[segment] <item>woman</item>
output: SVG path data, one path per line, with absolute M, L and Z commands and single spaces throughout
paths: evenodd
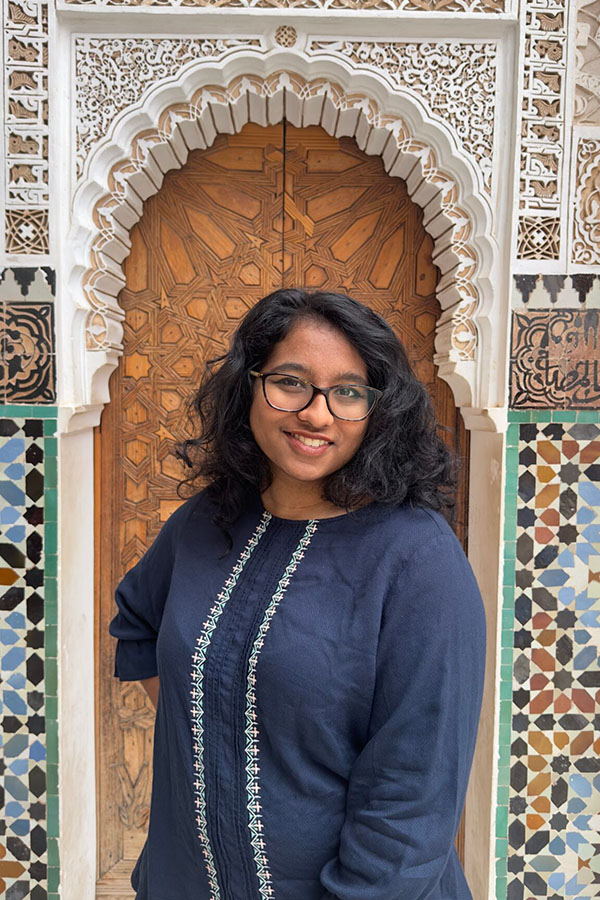
M 465 900 L 471 896 L 454 847 L 474 748 L 483 684 L 485 628 L 481 598 L 469 564 L 443 513 L 451 507 L 452 472 L 448 452 L 438 435 L 427 391 L 415 378 L 400 343 L 387 323 L 364 305 L 340 294 L 281 290 L 261 300 L 244 318 L 217 370 L 206 374 L 194 401 L 200 424 L 198 436 L 184 444 L 182 454 L 195 479 L 208 483 L 171 516 L 146 554 L 118 585 L 110 633 L 118 639 L 114 675 L 122 680 L 142 680 L 157 706 L 149 835 L 131 877 L 137 900 Z

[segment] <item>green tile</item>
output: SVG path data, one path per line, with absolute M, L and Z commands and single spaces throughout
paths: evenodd
M 48 892 L 57 891 L 59 886 L 59 869 L 53 867 L 48 869 L 47 878 Z M 50 837 L 51 831 L 50 826 L 48 829 L 48 834 Z M 52 836 L 58 836 L 53 834 Z
M 45 462 L 45 488 L 57 488 L 57 462 L 55 457 L 48 457 Z
M 497 838 L 495 842 L 495 849 L 496 859 L 506 859 L 508 852 L 508 842 L 507 838 Z
M 49 418 L 44 421 L 44 435 L 51 436 L 55 436 L 57 429 L 57 421 L 53 418 Z M 48 446 L 48 441 L 46 444 L 46 452 L 49 453 Z
M 57 667 L 56 662 L 51 659 L 53 658 L 47 658 L 45 668 L 45 692 L 47 697 L 57 697 Z
M 500 687 L 500 699 L 505 700 L 512 701 L 512 684 L 509 682 L 501 682 Z
M 57 581 L 55 577 L 50 577 L 46 576 L 44 586 L 44 594 L 46 603 L 52 603 L 56 604 L 57 600 Z
M 504 560 L 503 575 L 503 585 L 508 585 L 512 586 L 515 582 L 515 558 L 508 558 Z
M 57 558 L 56 554 L 48 554 L 45 559 L 45 575 L 55 579 L 57 575 Z
M 507 629 L 512 630 L 514 627 L 514 611 L 512 608 L 508 608 L 504 607 L 502 611 L 501 618 L 502 626 L 502 630 Z
M 54 437 L 46 437 L 44 443 L 44 447 L 46 458 L 46 460 L 57 457 L 57 439 Z
M 501 699 L 499 704 L 500 708 L 500 722 L 510 724 L 511 720 L 512 706 L 512 699 Z
M 58 796 L 58 787 L 59 783 L 58 774 L 58 764 L 47 764 L 47 790 L 48 796 Z
M 45 629 L 45 640 L 46 656 L 57 657 L 57 625 L 47 625 Z
M 509 788 L 508 784 L 499 784 L 497 792 L 497 806 L 503 806 L 508 808 L 509 802 Z
M 46 724 L 46 746 L 48 765 L 55 763 L 58 763 L 58 723 L 54 720 L 47 719 Z
M 510 746 L 500 746 L 498 749 L 498 760 L 500 768 L 507 768 L 510 764 Z
M 57 529 L 53 527 L 49 527 L 45 529 L 44 536 L 44 550 L 45 554 L 57 554 Z
M 57 719 L 57 696 L 50 695 L 46 697 L 46 715 L 48 718 Z
M 515 586 L 511 585 L 506 585 L 502 587 L 503 598 L 503 602 L 504 608 L 514 611 Z
M 61 896 L 57 893 L 51 892 L 46 896 L 48 896 L 48 900 L 61 900 Z
M 548 423 L 552 421 L 552 417 L 554 410 L 550 409 L 537 409 L 531 411 L 531 422 L 536 423 Z
M 508 810 L 504 807 L 497 808 L 496 819 L 496 837 L 506 837 L 508 829 Z
M 517 422 L 515 423 L 525 422 L 527 423 L 531 421 L 531 410 L 526 409 L 522 410 L 513 410 L 508 411 L 508 418 L 509 422 Z
M 569 410 L 563 409 L 561 410 L 554 410 L 552 416 L 552 421 L 558 423 L 564 422 L 565 423 L 576 422 L 577 418 L 577 410 Z
M 45 523 L 53 522 L 52 523 L 57 522 L 57 492 L 54 490 L 46 490 L 44 498 L 44 509 L 45 513 L 44 517 Z
M 48 856 L 48 865 L 51 866 L 58 867 L 60 862 L 58 840 L 54 838 L 48 839 L 48 846 L 47 850 Z
M 505 483 L 505 490 L 507 498 L 516 494 L 518 487 L 518 480 L 516 468 L 506 472 Z
M 507 900 L 507 877 L 503 876 L 498 876 L 496 879 L 496 900 Z
M 507 541 L 504 545 L 504 557 L 505 561 L 514 560 L 516 556 L 516 541 Z
M 577 413 L 577 422 L 582 423 L 600 423 L 600 411 L 592 410 L 578 410 Z
M 503 680 L 510 681 L 512 684 L 513 666 L 512 660 L 510 665 L 505 664 L 500 666 L 501 678 Z
M 54 602 L 50 602 L 50 603 L 46 600 L 44 604 L 44 620 L 46 625 L 57 625 L 57 619 L 58 613 L 57 604 Z M 52 657 L 47 657 L 47 664 Z
M 510 424 L 507 429 L 507 451 L 517 446 L 519 437 L 517 424 Z
M 505 876 L 507 873 L 507 861 L 504 857 L 504 859 L 497 859 L 495 867 L 497 877 L 498 876 Z
M 59 803 L 58 796 L 47 795 L 47 829 L 48 837 L 59 838 Z M 49 889 L 55 889 L 58 887 L 58 883 L 51 888 L 49 884 Z
M 498 738 L 500 743 L 509 744 L 511 739 L 511 725 L 509 721 L 509 723 L 501 722 L 499 726 Z

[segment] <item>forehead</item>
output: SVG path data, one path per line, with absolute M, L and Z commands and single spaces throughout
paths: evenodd
M 367 378 L 367 367 L 359 352 L 340 331 L 325 322 L 310 320 L 301 320 L 292 326 L 286 337 L 275 345 L 265 365 L 271 368 L 275 365 L 286 363 L 294 363 L 294 371 L 303 372 L 312 380 L 321 379 L 335 379 L 339 377 L 358 376 L 362 379 Z

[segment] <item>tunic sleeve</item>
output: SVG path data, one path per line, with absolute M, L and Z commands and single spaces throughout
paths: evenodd
M 386 598 L 378 649 L 376 686 L 368 741 L 354 763 L 349 782 L 345 820 L 341 831 L 338 853 L 320 870 L 325 900 L 427 900 L 434 892 L 448 861 L 460 821 L 474 749 L 482 697 L 485 659 L 485 617 L 482 601 L 472 570 L 455 535 L 443 532 L 414 553 Z
M 109 633 L 117 639 L 114 662 L 114 676 L 121 681 L 131 681 L 149 678 L 158 675 L 156 656 L 156 643 L 166 599 L 169 591 L 179 529 L 185 503 L 165 523 L 152 544 L 136 565 L 125 574 L 115 591 L 115 598 L 118 611 L 109 624 Z

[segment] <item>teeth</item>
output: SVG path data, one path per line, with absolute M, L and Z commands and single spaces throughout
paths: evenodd
M 302 443 L 312 447 L 318 447 L 323 446 L 329 443 L 328 441 L 316 439 L 309 438 L 299 434 L 293 433 L 291 435 Z

